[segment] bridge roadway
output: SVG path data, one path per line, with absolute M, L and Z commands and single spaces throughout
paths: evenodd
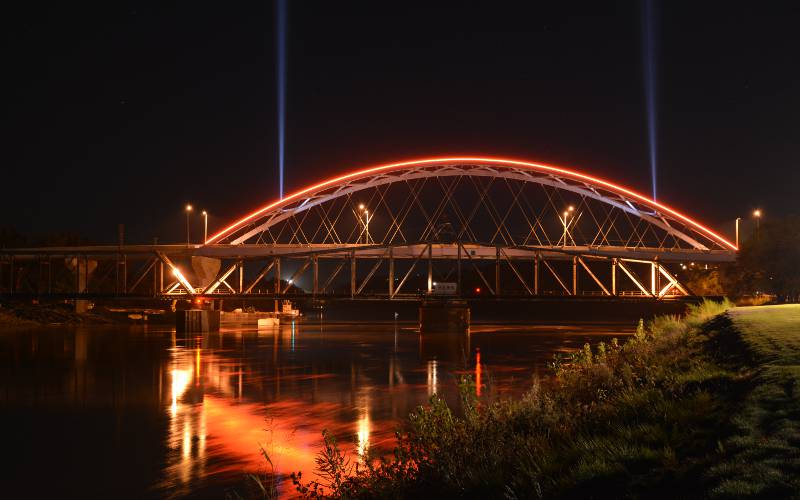
M 70 257 L 106 258 L 116 256 L 143 257 L 160 253 L 172 258 L 199 256 L 221 259 L 260 259 L 276 257 L 298 258 L 316 255 L 320 258 L 338 258 L 356 252 L 358 258 L 386 258 L 388 246 L 376 244 L 363 244 L 343 243 L 339 244 L 221 244 L 199 245 L 174 244 L 168 245 L 111 245 L 44 247 L 0 249 L 0 255 L 5 262 L 11 260 L 36 260 L 46 257 Z M 735 262 L 736 255 L 734 251 L 716 249 L 710 250 L 634 247 L 573 245 L 561 246 L 501 246 L 486 244 L 462 243 L 463 258 L 487 259 L 492 260 L 497 259 L 497 248 L 501 248 L 508 258 L 530 259 L 537 252 L 543 258 L 558 260 L 570 260 L 573 255 L 592 256 L 607 258 L 623 258 L 671 263 L 695 262 L 706 263 Z M 392 245 L 392 256 L 397 259 L 415 259 L 427 248 L 428 242 Z M 457 243 L 431 243 L 432 259 L 457 259 L 459 251 Z
M 427 292 L 433 291 L 435 262 L 451 261 L 457 265 L 457 274 L 451 266 L 447 280 L 462 282 L 462 264 L 476 272 L 488 295 L 495 298 L 530 299 L 564 296 L 593 300 L 597 298 L 670 298 L 693 295 L 668 268 L 679 263 L 713 263 L 734 261 L 735 252 L 725 250 L 646 248 L 633 248 L 606 246 L 505 246 L 470 243 L 434 243 L 419 242 L 392 245 L 374 244 L 223 244 L 201 245 L 118 245 L 0 249 L 0 295 L 64 298 L 124 296 L 182 296 L 280 298 L 296 295 L 298 291 L 289 286 L 307 271 L 314 276 L 309 295 L 333 299 L 396 300 L 419 300 L 420 293 L 410 292 L 414 269 L 421 262 L 427 262 Z M 212 276 L 198 277 L 194 257 L 204 257 L 217 264 Z M 339 261 L 326 280 L 321 278 L 318 261 Z M 556 285 L 556 290 L 544 290 L 540 285 L 540 266 Z M 281 263 L 300 262 L 291 276 L 281 277 Z M 348 283 L 349 293 L 342 293 L 342 287 L 334 285 L 334 280 L 346 266 L 350 271 L 340 274 Z M 395 272 L 395 261 L 413 262 L 403 277 Z M 388 278 L 371 280 L 384 261 L 388 262 Z M 571 271 L 559 270 L 551 261 L 571 261 Z M 517 286 L 501 288 L 501 276 L 504 272 Z M 634 289 L 625 290 L 616 277 L 628 278 Z M 581 289 L 579 273 L 592 285 L 593 290 Z M 368 267 L 357 270 L 357 260 L 372 262 Z M 388 289 L 375 289 L 378 282 L 388 282 Z M 646 266 L 645 279 L 634 267 Z M 531 264 L 534 270 L 533 277 L 525 277 Z M 245 263 L 251 277 L 245 282 Z M 611 264 L 611 276 L 603 267 Z M 273 285 L 267 276 L 271 270 Z M 128 268 L 134 269 L 129 280 Z M 253 269 L 260 269 L 253 279 Z

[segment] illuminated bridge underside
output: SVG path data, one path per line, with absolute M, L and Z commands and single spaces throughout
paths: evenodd
M 311 295 L 366 296 L 393 298 L 430 293 L 436 281 L 457 282 L 459 294 L 506 295 L 633 295 L 658 298 L 692 293 L 678 281 L 677 268 L 683 263 L 733 261 L 736 247 L 708 228 L 666 206 L 616 184 L 562 168 L 511 160 L 476 158 L 451 158 L 414 161 L 365 169 L 317 184 L 265 207 L 228 226 L 200 246 L 140 246 L 73 249 L 30 249 L 16 254 L 17 260 L 37 255 L 81 256 L 87 264 L 93 254 L 98 262 L 115 255 L 115 276 L 120 275 L 120 260 L 125 268 L 122 280 L 116 277 L 115 288 L 131 294 L 146 289 L 155 294 L 182 295 L 258 294 L 278 297 L 299 293 L 298 285 Z M 204 278 L 192 271 L 191 257 L 209 257 L 220 263 L 217 274 Z M 129 281 L 127 277 L 127 260 L 142 262 Z

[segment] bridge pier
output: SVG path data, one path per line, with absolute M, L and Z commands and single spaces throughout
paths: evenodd
M 221 312 L 220 310 L 193 309 L 187 310 L 176 310 L 176 332 L 181 333 L 202 333 L 215 332 L 219 331 Z
M 443 300 L 427 300 L 423 301 L 419 308 L 419 317 L 420 333 L 465 333 L 469 332 L 470 322 L 470 310 L 466 301 L 454 299 L 447 299 Z

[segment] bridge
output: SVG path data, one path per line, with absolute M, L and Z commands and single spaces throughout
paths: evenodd
M 189 298 L 259 297 L 272 299 L 302 297 L 393 300 L 414 299 L 436 292 L 437 283 L 448 283 L 460 297 L 533 298 L 547 296 L 635 297 L 661 299 L 693 295 L 680 278 L 683 265 L 734 261 L 737 247 L 724 237 L 681 212 L 616 183 L 566 168 L 510 159 L 457 157 L 414 160 L 357 170 L 322 181 L 262 207 L 230 223 L 202 244 L 17 248 L 0 250 L 0 295 L 49 297 L 162 297 Z

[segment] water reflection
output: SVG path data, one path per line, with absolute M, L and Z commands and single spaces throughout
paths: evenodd
M 476 348 L 475 363 L 475 374 L 474 379 L 476 387 L 476 394 L 479 398 L 481 394 L 482 381 L 481 372 L 480 350 Z
M 243 473 L 264 467 L 260 446 L 267 452 L 281 475 L 300 470 L 311 480 L 323 428 L 329 430 L 355 456 L 371 451 L 383 453 L 393 446 L 395 428 L 409 412 L 435 394 L 454 404 L 457 399 L 457 376 L 472 374 L 479 398 L 494 398 L 525 391 L 533 373 L 544 368 L 554 352 L 577 348 L 585 342 L 605 340 L 621 331 L 619 327 L 567 327 L 476 326 L 470 335 L 419 335 L 412 324 L 392 323 L 372 325 L 303 323 L 299 321 L 268 329 L 228 329 L 209 335 L 176 335 L 174 331 L 111 328 L 55 329 L 8 333 L 0 336 L 0 360 L 6 371 L 0 379 L 0 410 L 6 429 L 14 429 L 10 445 L 23 451 L 16 464 L 20 484 L 37 478 L 40 470 L 55 458 L 62 465 L 52 472 L 66 496 L 108 496 L 136 498 L 200 492 L 204 495 L 223 497 L 228 487 L 240 488 Z M 71 424 L 54 437 L 51 429 L 65 420 Z M 37 450 L 53 450 L 46 462 Z
M 438 363 L 436 359 L 432 359 L 427 361 L 427 392 L 429 397 L 437 394 L 438 378 Z

